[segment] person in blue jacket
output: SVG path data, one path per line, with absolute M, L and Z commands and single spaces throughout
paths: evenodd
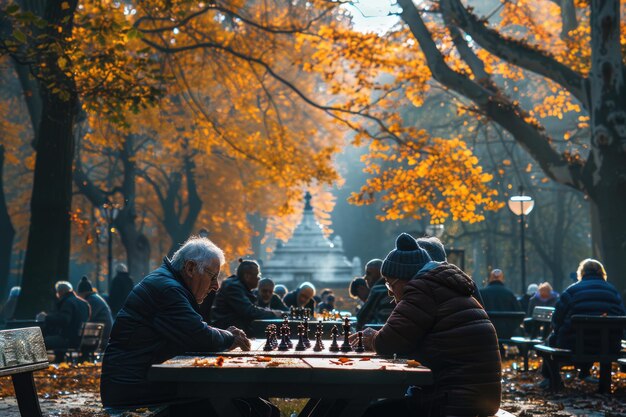
M 207 411 L 207 405 L 189 398 L 190 409 L 180 405 L 181 398 L 177 396 L 176 386 L 169 383 L 150 382 L 147 375 L 151 365 L 163 362 L 173 357 L 190 351 L 203 352 L 216 352 L 235 349 L 250 350 L 250 342 L 243 331 L 234 327 L 223 330 L 211 327 L 204 322 L 199 312 L 199 305 L 209 292 L 217 290 L 219 270 L 225 261 L 223 252 L 207 238 L 189 238 L 170 260 L 165 258 L 162 265 L 148 275 L 134 287 L 117 315 L 103 359 L 101 381 L 101 399 L 104 406 L 110 408 L 125 408 L 166 403 L 177 404 L 171 407 L 170 415 L 194 414 L 197 410 Z M 200 403 L 200 406 L 193 407 L 193 403 Z
M 607 282 L 607 274 L 602 264 L 594 259 L 585 259 L 580 263 L 577 271 L 578 281 L 567 288 L 561 295 L 555 306 L 552 322 L 553 331 L 548 340 L 550 346 L 567 349 L 573 349 L 576 341 L 576 335 L 571 323 L 571 319 L 573 315 L 616 316 L 626 315 L 622 299 L 616 288 L 611 284 Z M 591 381 L 590 372 L 591 364 L 575 364 L 580 369 L 579 378 Z M 546 379 L 540 385 L 545 388 L 550 386 L 548 367 L 544 362 L 542 373 Z M 620 337 L 614 340 L 613 352 L 620 352 Z

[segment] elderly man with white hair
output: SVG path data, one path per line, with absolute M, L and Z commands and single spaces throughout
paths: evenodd
M 250 342 L 242 331 L 234 327 L 223 330 L 211 327 L 201 319 L 198 306 L 210 291 L 218 289 L 218 277 L 221 267 L 225 262 L 223 252 L 207 238 L 192 237 L 173 256 L 171 260 L 165 258 L 163 264 L 134 287 L 117 316 L 103 359 L 101 382 L 101 399 L 105 407 L 124 408 L 181 401 L 176 396 L 175 387 L 165 383 L 148 382 L 147 374 L 152 364 L 159 363 L 188 351 L 216 352 L 238 348 L 250 350 Z M 180 405 L 172 407 L 172 415 L 184 415 L 194 408 L 180 409 Z
M 76 348 L 80 345 L 81 337 L 79 331 L 83 323 L 87 322 L 90 317 L 90 306 L 86 301 L 76 296 L 70 283 L 66 281 L 58 281 L 55 286 L 57 300 L 56 311 L 47 314 L 42 312 L 37 315 L 37 321 L 44 321 L 44 341 L 47 348 L 55 351 L 55 362 L 61 362 L 63 359 L 68 348 Z

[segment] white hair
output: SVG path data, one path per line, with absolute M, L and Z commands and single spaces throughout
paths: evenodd
M 128 271 L 128 270 L 127 266 L 123 263 L 118 263 L 116 267 L 116 272 L 119 273 L 127 273 Z
M 312 290 L 314 295 L 316 294 L 316 290 L 314 285 L 311 283 L 307 281 L 308 282 L 304 282 L 298 287 L 300 291 L 301 290 L 307 288 L 313 289 Z
M 9 295 L 9 297 L 15 297 L 19 296 L 21 291 L 21 287 L 19 286 L 15 286 L 11 288 Z
M 56 282 L 55 287 L 56 292 L 61 292 L 66 293 L 72 291 L 73 291 L 73 287 L 71 283 L 67 281 L 60 281 Z
M 216 258 L 222 266 L 225 262 L 224 252 L 207 238 L 192 236 L 174 253 L 171 260 L 171 264 L 174 270 L 181 271 L 187 261 L 192 261 L 196 263 L 196 270 L 200 272 Z

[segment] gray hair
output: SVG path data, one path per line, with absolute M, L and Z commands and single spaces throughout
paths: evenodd
M 21 287 L 19 286 L 15 286 L 11 288 L 9 295 L 9 297 L 15 297 L 19 296 L 21 291 Z
M 55 289 L 57 293 L 65 293 L 73 291 L 73 288 L 71 283 L 67 281 L 57 281 L 55 285 Z
M 304 282 L 298 287 L 300 291 L 301 290 L 307 288 L 313 289 L 312 290 L 314 295 L 316 294 L 316 290 L 314 285 L 311 283 L 307 281 L 308 282 Z
M 128 271 L 128 270 L 127 266 L 123 263 L 118 263 L 116 267 L 116 273 L 127 273 Z
M 215 259 L 217 259 L 222 266 L 225 262 L 225 259 L 223 251 L 207 238 L 192 236 L 174 253 L 171 260 L 171 264 L 174 270 L 181 271 L 187 261 L 192 261 L 196 263 L 196 270 L 201 271 Z

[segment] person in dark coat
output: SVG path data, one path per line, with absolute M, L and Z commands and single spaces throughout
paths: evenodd
M 127 297 L 134 287 L 134 283 L 128 272 L 126 265 L 122 263 L 119 263 L 116 269 L 116 274 L 111 283 L 108 300 L 112 315 L 115 318 L 122 307 Z
M 365 416 L 426 416 L 430 415 L 481 416 L 494 415 L 499 409 L 501 394 L 501 363 L 496 332 L 485 311 L 473 295 L 477 290 L 475 283 L 455 265 L 431 261 L 427 252 L 408 234 L 403 234 L 398 237 L 395 250 L 391 251 L 383 263 L 381 272 L 397 304 L 391 315 L 380 331 L 365 328 L 363 338 L 364 346 L 384 355 L 400 354 L 413 357 L 432 370 L 435 384 L 421 389 L 410 387 L 407 399 L 384 401 L 372 406 L 366 411 Z M 355 343 L 357 338 L 353 335 L 350 342 Z
M 527 316 L 532 316 L 533 311 L 535 307 L 554 307 L 559 299 L 559 295 L 552 287 L 548 282 L 544 282 L 538 286 L 538 288 L 536 292 L 530 300 L 529 300 L 527 312 Z
M 254 260 L 244 260 L 240 259 L 236 274 L 224 280 L 220 288 L 215 297 L 211 313 L 212 321 L 213 326 L 224 329 L 230 326 L 235 326 L 249 332 L 252 321 L 259 319 L 264 319 L 281 318 L 285 311 L 280 310 L 273 310 L 261 307 L 257 305 L 257 298 L 251 291 L 257 287 L 260 279 L 260 267 Z
M 66 281 L 58 281 L 55 285 L 57 301 L 56 311 L 48 314 L 44 313 L 39 313 L 36 319 L 44 321 L 44 341 L 47 349 L 55 350 L 55 362 L 61 362 L 63 359 L 68 348 L 78 348 L 81 341 L 80 329 L 85 322 L 89 321 L 90 317 L 90 306 L 86 301 L 76 296 L 70 283 Z
M 357 322 L 356 326 L 358 330 L 362 329 L 364 325 L 370 323 L 374 324 L 385 323 L 394 308 L 393 299 L 389 294 L 381 275 L 381 268 L 383 261 L 379 259 L 372 259 L 366 265 L 364 279 L 368 283 L 370 290 L 367 300 L 359 310 L 357 314 Z
M 253 291 L 254 294 L 257 298 L 257 305 L 264 308 L 268 308 L 274 310 L 288 311 L 289 309 L 284 303 L 282 299 L 278 295 L 274 293 L 274 289 L 275 285 L 272 279 L 268 278 L 262 278 L 259 282 L 257 290 Z
M 525 295 L 518 297 L 518 301 L 522 310 L 528 312 L 529 310 L 528 306 L 530 301 L 535 295 L 538 289 L 538 284 L 532 283 L 528 285 Z M 528 315 L 526 316 L 529 317 L 532 315 L 532 309 Z
M 626 311 L 620 294 L 614 286 L 606 281 L 607 277 L 605 269 L 599 261 L 592 259 L 585 259 L 579 265 L 577 273 L 578 281 L 567 288 L 561 295 L 555 306 L 555 310 L 552 319 L 553 332 L 548 339 L 548 344 L 557 348 L 573 349 L 576 342 L 575 330 L 572 328 L 571 319 L 573 315 L 614 316 L 621 316 L 626 315 Z M 586 379 L 590 377 L 590 369 L 592 364 L 576 364 L 580 370 L 579 378 Z M 612 340 L 612 353 L 619 353 L 621 346 L 621 331 Z M 550 387 L 549 373 L 545 362 L 541 372 L 546 379 L 541 383 L 542 387 Z M 598 339 L 598 350 L 600 345 Z M 556 377 L 560 378 L 558 372 Z
M 6 323 L 7 321 L 13 320 L 18 299 L 21 291 L 21 287 L 15 286 L 10 289 L 8 298 L 6 302 L 0 311 L 0 322 Z
M 216 352 L 238 348 L 250 350 L 250 342 L 242 331 L 234 327 L 224 330 L 213 328 L 202 321 L 198 308 L 209 291 L 214 291 L 218 285 L 217 277 L 224 262 L 224 253 L 207 238 L 190 238 L 173 256 L 171 261 L 165 258 L 162 265 L 143 279 L 129 294 L 114 323 L 110 338 L 103 358 L 100 390 L 102 403 L 106 407 L 120 407 L 125 408 L 172 402 L 178 400 L 175 383 L 149 382 L 147 375 L 151 365 L 163 362 L 187 351 Z
M 300 308 L 298 307 L 306 308 L 310 309 L 311 312 L 315 312 L 316 303 L 314 299 L 316 292 L 314 285 L 309 282 L 303 282 L 297 289 L 290 292 L 285 296 L 283 300 L 285 304 L 289 307 L 293 307 Z
M 104 324 L 101 347 L 105 347 L 108 341 L 113 322 L 111 311 L 105 300 L 98 294 L 94 290 L 90 282 L 85 275 L 83 276 L 77 287 L 77 292 L 79 297 L 88 302 L 91 310 L 90 322 L 99 323 Z
M 494 269 L 490 274 L 487 286 L 479 291 L 484 303 L 483 306 L 486 311 L 521 311 L 521 307 L 514 293 L 504 285 L 504 273 L 499 269 Z
M 281 284 L 279 284 L 275 286 L 274 291 L 275 294 L 280 297 L 281 300 L 283 300 L 285 296 L 288 292 L 288 290 L 286 286 Z

